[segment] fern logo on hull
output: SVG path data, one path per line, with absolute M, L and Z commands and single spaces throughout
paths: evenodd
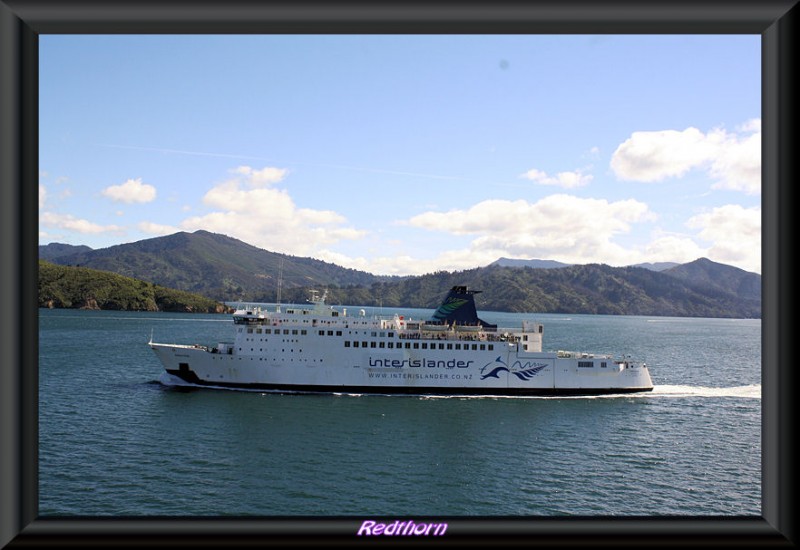
M 499 355 L 494 362 L 487 363 L 481 370 L 481 381 L 490 378 L 495 378 L 500 379 L 500 373 L 504 372 L 512 374 L 521 380 L 526 381 L 531 379 L 549 365 L 545 363 L 525 362 L 524 364 L 520 361 L 515 361 L 510 368 L 502 359 Z

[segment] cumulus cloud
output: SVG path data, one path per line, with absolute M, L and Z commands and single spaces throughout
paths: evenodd
M 180 225 L 182 229 L 189 231 L 201 229 L 227 234 L 264 249 L 301 255 L 316 254 L 321 248 L 343 240 L 363 239 L 367 232 L 346 226 L 347 220 L 337 212 L 298 207 L 287 190 L 268 186 L 279 182 L 286 175 L 286 170 L 269 167 L 257 170 L 247 166 L 240 166 L 231 171 L 235 176 L 210 189 L 203 198 L 203 203 L 214 210 L 210 213 L 185 219 Z
M 615 150 L 611 160 L 611 167 L 616 176 L 623 180 L 655 182 L 684 175 L 692 169 L 705 170 L 715 181 L 713 188 L 737 190 L 750 194 L 760 194 L 761 180 L 761 120 L 754 119 L 737 128 L 736 132 L 730 133 L 723 129 L 714 129 L 705 133 L 693 127 L 681 131 L 671 130 L 635 132 Z
M 168 225 L 158 224 L 151 222 L 143 221 L 145 222 L 140 222 L 137 226 L 139 230 L 145 233 L 156 235 L 167 235 L 175 233 L 180 231 L 180 229 L 174 226 Z
M 635 263 L 653 262 L 668 262 L 683 263 L 690 262 L 702 257 L 707 257 L 709 253 L 707 248 L 703 248 L 691 237 L 687 235 L 671 234 L 663 234 L 656 237 L 649 243 L 645 247 L 641 260 Z
M 585 175 L 580 171 L 573 171 L 559 172 L 554 176 L 550 176 L 544 172 L 536 169 L 532 169 L 519 176 L 542 185 L 548 185 L 557 186 L 565 188 L 575 188 L 584 186 L 592 182 L 593 176 L 589 175 Z
M 47 191 L 44 185 L 40 184 L 39 185 L 39 207 L 40 211 L 43 207 L 44 208 L 47 196 Z
M 348 255 L 327 250 L 322 250 L 316 257 L 325 261 L 379 275 L 396 275 L 400 276 L 413 275 L 419 275 L 444 270 L 454 271 L 472 268 L 483 265 L 487 265 L 500 256 L 491 256 L 491 252 L 463 249 L 443 253 L 431 258 L 422 258 L 406 254 L 382 255 L 368 258 L 363 256 L 352 257 Z
M 737 266 L 748 271 L 761 272 L 761 207 L 745 208 L 739 205 L 726 205 L 692 217 L 685 223 L 689 227 L 698 230 L 698 238 L 711 243 L 708 249 L 707 257 L 712 260 Z
M 141 178 L 129 179 L 122 184 L 109 186 L 101 194 L 116 202 L 131 203 L 147 203 L 153 201 L 156 197 L 156 190 L 154 186 L 147 184 L 143 184 Z
M 77 232 L 82 234 L 121 233 L 125 230 L 121 226 L 113 225 L 109 225 L 103 226 L 84 219 L 80 219 L 70 215 L 65 215 L 49 212 L 45 212 L 39 215 L 39 221 L 40 225 L 59 228 Z
M 761 120 L 752 120 L 739 128 L 740 133 L 747 134 L 740 138 L 735 137 L 728 140 L 712 163 L 710 173 L 717 181 L 712 187 L 716 189 L 726 189 L 742 191 L 751 195 L 759 194 L 761 187 Z
M 501 257 L 552 259 L 574 264 L 601 263 L 619 266 L 650 262 L 689 262 L 701 257 L 760 273 L 760 209 L 729 205 L 692 217 L 685 224 L 691 231 L 680 233 L 653 230 L 649 239 L 637 241 L 635 236 L 658 218 L 645 203 L 635 200 L 608 201 L 560 194 L 544 198 L 534 203 L 523 200 L 487 200 L 461 210 L 425 212 L 401 223 L 425 234 L 429 231 L 452 235 L 452 243 L 462 243 L 440 253 L 423 257 L 414 252 L 412 241 L 383 242 L 382 252 L 375 256 L 350 256 L 323 248 L 315 257 L 341 265 L 378 274 L 393 275 L 425 274 L 440 270 L 456 271 L 487 265 Z
M 281 169 L 273 167 L 266 167 L 260 170 L 256 170 L 248 166 L 240 166 L 232 170 L 232 173 L 243 176 L 245 181 L 252 187 L 260 187 L 270 185 L 282 181 L 287 173 L 287 169 Z
M 556 259 L 567 262 L 584 263 L 603 258 L 605 263 L 614 264 L 625 263 L 632 254 L 613 241 L 616 235 L 630 232 L 634 223 L 653 221 L 655 217 L 646 204 L 633 199 L 611 202 L 601 199 L 582 198 L 563 194 L 547 196 L 534 204 L 524 200 L 489 200 L 478 203 L 469 209 L 446 212 L 427 212 L 411 218 L 407 223 L 414 227 L 446 232 L 456 235 L 475 235 L 469 250 L 458 257 L 452 256 L 451 261 L 471 259 L 473 267 L 477 256 L 492 261 L 501 256 Z
M 692 218 L 685 224 L 696 232 L 682 234 L 657 232 L 649 241 L 636 245 L 616 243 L 615 237 L 632 234 L 645 222 L 656 218 L 645 205 L 636 201 L 607 202 L 573 197 L 569 200 L 548 198 L 531 205 L 522 201 L 486 201 L 469 209 L 440 213 L 429 212 L 413 218 L 413 224 L 424 229 L 474 236 L 467 245 L 452 249 L 429 258 L 413 257 L 407 254 L 386 254 L 375 257 L 352 257 L 327 251 L 319 255 L 321 259 L 378 274 L 393 275 L 423 274 L 441 270 L 456 271 L 487 265 L 501 257 L 551 259 L 574 264 L 599 263 L 620 266 L 649 262 L 668 262 L 685 263 L 704 257 L 760 274 L 760 210 L 726 206 Z M 471 214 L 481 214 L 478 220 L 457 222 Z M 506 219 L 505 224 L 488 221 L 495 216 Z
M 441 270 L 456 271 L 487 265 L 501 257 L 552 259 L 574 264 L 599 263 L 620 266 L 649 262 L 690 262 L 702 257 L 757 273 L 761 272 L 760 257 L 761 245 L 760 208 L 746 208 L 736 205 L 723 206 L 692 217 L 684 225 L 693 231 L 679 233 L 654 230 L 649 240 L 636 245 L 616 243 L 616 238 L 631 237 L 643 228 L 642 223 L 658 219 L 645 204 L 633 200 L 613 202 L 557 195 L 532 203 L 521 201 L 484 201 L 468 209 L 420 214 L 404 223 L 421 229 L 449 233 L 456 242 L 465 236 L 472 239 L 466 244 L 431 257 L 421 257 L 403 252 L 402 243 L 386 243 L 384 254 L 375 257 L 349 256 L 324 249 L 317 257 L 341 265 L 385 275 L 417 275 Z

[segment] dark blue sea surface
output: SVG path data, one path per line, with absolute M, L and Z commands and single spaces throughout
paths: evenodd
M 482 319 L 505 326 L 517 326 L 524 316 L 545 323 L 544 349 L 629 354 L 648 363 L 656 389 L 650 394 L 585 398 L 454 398 L 333 395 L 288 395 L 206 389 L 184 390 L 164 387 L 157 381 L 163 369 L 146 342 L 152 337 L 157 342 L 213 344 L 233 339 L 229 315 L 43 310 L 39 310 L 39 508 L 41 516 L 455 516 L 654 516 L 761 515 L 761 321 L 750 320 L 482 313 Z M 396 310 L 405 316 L 427 317 L 429 310 Z

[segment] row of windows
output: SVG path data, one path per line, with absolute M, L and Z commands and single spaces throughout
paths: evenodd
M 494 344 L 478 344 L 444 343 L 410 342 L 399 342 L 397 343 L 391 342 L 344 341 L 344 347 L 354 347 L 387 349 L 412 349 L 467 350 L 494 350 Z
M 581 368 L 593 368 L 594 366 L 594 362 L 592 361 L 578 361 L 578 367 Z M 603 368 L 607 368 L 607 361 L 606 363 L 605 361 L 600 363 L 600 367 Z
M 278 335 L 282 334 L 287 335 L 291 334 L 294 335 L 307 335 L 308 331 L 305 329 L 281 329 L 277 328 L 273 329 L 269 328 L 257 328 L 247 327 L 247 333 L 266 334 L 273 334 Z M 321 336 L 342 336 L 343 332 L 340 330 L 319 330 L 318 333 Z M 371 331 L 371 337 L 387 337 L 391 338 L 395 336 L 394 332 L 386 332 L 382 331 L 379 333 L 375 331 Z M 241 327 L 238 332 L 242 332 Z
M 255 331 L 256 334 L 273 334 L 280 335 L 278 334 L 290 335 L 288 334 L 297 335 L 307 335 L 307 330 L 303 329 L 273 329 L 265 329 L 257 328 Z M 252 328 L 248 328 L 246 333 L 253 333 L 254 329 Z M 337 335 L 341 335 L 341 331 L 337 331 Z M 328 331 L 328 333 L 332 335 L 333 331 Z M 320 331 L 321 336 L 325 331 Z M 239 331 L 241 332 L 241 328 Z
M 253 328 L 248 326 L 247 333 L 283 335 L 307 335 L 308 331 L 305 329 Z M 462 344 L 449 344 L 438 343 L 438 349 L 454 349 L 493 350 L 493 344 L 482 344 Z M 437 349 L 437 344 L 424 342 L 420 343 L 414 343 L 406 342 L 405 344 L 397 342 L 396 347 L 400 348 L 427 349 Z M 395 337 L 395 333 L 391 331 L 387 332 L 381 331 L 372 331 L 370 334 L 371 337 L 391 338 Z M 340 330 L 318 330 L 319 336 L 342 336 L 343 332 Z M 384 346 L 382 341 L 378 347 L 374 342 L 371 347 L 390 348 L 394 347 L 394 342 L 388 342 L 388 346 Z M 350 348 L 350 343 L 346 341 L 345 346 Z M 240 327 L 239 332 L 243 332 Z M 524 339 L 528 339 L 526 335 Z M 369 347 L 365 345 L 361 347 Z

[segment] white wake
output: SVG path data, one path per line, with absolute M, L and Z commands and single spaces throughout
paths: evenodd
M 656 385 L 649 395 L 653 396 L 676 397 L 732 397 L 761 399 L 761 384 L 752 384 L 752 385 L 725 387 L 712 387 L 681 385 Z

